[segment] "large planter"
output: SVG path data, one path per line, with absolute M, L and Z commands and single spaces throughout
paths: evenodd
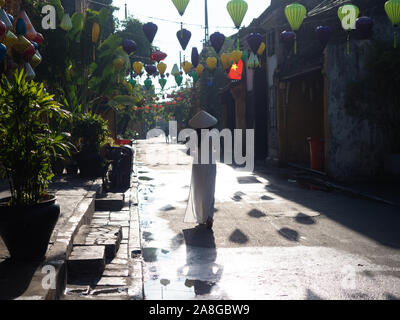
M 39 204 L 25 207 L 10 207 L 6 205 L 10 198 L 6 198 L 0 199 L 0 235 L 8 249 L 12 259 L 19 260 L 42 260 L 45 256 L 50 238 L 60 214 L 60 208 L 56 201 L 56 196 L 48 196 L 45 200 Z
M 77 158 L 78 167 L 79 167 L 80 176 L 86 178 L 93 178 L 102 177 L 104 168 L 103 162 L 100 156 L 97 152 L 85 151 L 83 151 L 78 153 Z

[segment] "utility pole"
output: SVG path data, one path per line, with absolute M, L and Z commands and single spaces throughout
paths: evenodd
M 208 43 L 209 32 L 208 19 L 208 7 L 207 0 L 205 0 L 205 34 L 204 45 L 207 45 Z
M 125 1 L 125 20 L 127 20 L 127 4 Z

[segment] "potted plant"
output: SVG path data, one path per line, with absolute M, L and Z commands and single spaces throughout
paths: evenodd
M 100 177 L 103 175 L 104 167 L 104 160 L 100 155 L 100 148 L 105 143 L 109 133 L 107 126 L 107 121 L 102 118 L 98 115 L 90 112 L 87 112 L 77 117 L 74 122 L 73 135 L 79 137 L 80 139 L 79 151 L 76 157 L 80 173 L 81 176 L 90 178 L 95 177 Z
M 47 93 L 42 84 L 27 80 L 23 70 L 17 70 L 10 81 L 3 74 L 0 83 L 0 174 L 8 180 L 11 197 L 0 199 L 0 233 L 13 259 L 42 259 L 45 255 L 50 237 L 59 216 L 60 209 L 55 196 L 47 193 L 48 183 L 54 175 L 51 171 L 51 159 L 61 151 L 68 150 L 68 146 L 64 143 L 62 135 L 56 135 L 50 128 L 48 121 L 55 114 L 68 118 L 68 112 L 60 108 L 59 104 L 53 100 L 53 96 Z

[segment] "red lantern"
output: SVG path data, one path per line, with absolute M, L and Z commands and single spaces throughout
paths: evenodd
M 145 109 L 148 110 L 149 110 L 149 106 L 145 106 Z
M 157 108 L 157 105 L 154 105 L 151 107 L 156 108 Z
M 175 105 L 178 103 L 176 101 L 172 101 L 172 104 Z
M 39 45 L 41 45 L 43 43 L 44 39 L 43 35 L 41 33 L 37 32 L 36 35 L 36 36 L 34 41 Z
M 161 108 L 164 106 L 160 105 L 157 107 Z

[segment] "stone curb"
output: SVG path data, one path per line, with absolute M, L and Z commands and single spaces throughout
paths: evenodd
M 49 248 L 44 262 L 42 262 L 36 270 L 28 287 L 23 295 L 19 296 L 16 300 L 54 300 L 59 299 L 65 289 L 66 281 L 66 260 L 72 250 L 73 241 L 80 227 L 84 224 L 89 223 L 94 212 L 95 200 L 97 191 L 88 191 L 84 197 L 75 208 L 73 213 L 62 227 L 62 233 L 56 235 L 53 245 Z M 101 180 L 97 179 L 94 184 L 101 188 Z M 56 279 L 52 282 L 50 279 Z

